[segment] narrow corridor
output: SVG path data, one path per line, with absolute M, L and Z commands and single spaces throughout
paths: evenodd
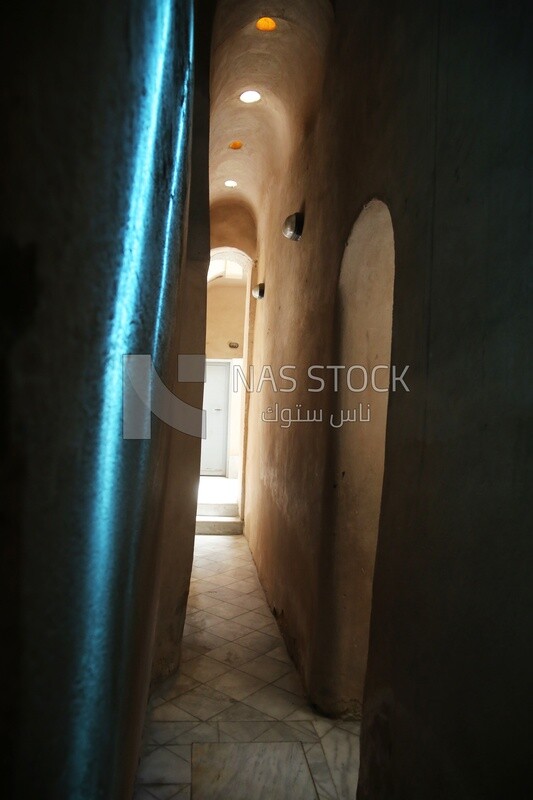
M 359 755 L 359 722 L 326 719 L 308 705 L 297 673 L 289 657 L 257 577 L 256 570 L 244 536 L 197 536 L 180 672 L 158 688 L 150 700 L 145 729 L 143 755 L 138 773 L 135 800 L 187 798 L 204 800 L 353 800 L 356 791 Z

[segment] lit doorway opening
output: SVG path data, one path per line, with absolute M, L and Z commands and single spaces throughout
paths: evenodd
M 244 253 L 234 248 L 218 248 L 212 251 L 208 275 L 206 343 L 206 380 L 204 388 L 204 409 L 206 413 L 206 436 L 202 444 L 196 532 L 200 534 L 213 533 L 242 533 L 242 500 L 244 432 L 246 410 L 242 381 L 236 380 L 236 372 L 243 369 L 248 357 L 248 324 L 252 260 Z

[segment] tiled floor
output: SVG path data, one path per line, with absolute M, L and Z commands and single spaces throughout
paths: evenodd
M 243 536 L 197 536 L 180 674 L 161 686 L 150 701 L 145 733 L 145 741 L 134 800 L 173 800 L 179 798 L 197 800 L 355 800 L 359 766 L 359 722 L 330 719 L 318 715 L 309 705 L 261 589 L 247 543 Z

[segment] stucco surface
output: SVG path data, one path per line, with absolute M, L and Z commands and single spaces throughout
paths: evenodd
M 221 285 L 215 281 L 208 288 L 207 314 L 206 351 L 207 358 L 242 358 L 244 343 L 245 314 L 247 304 L 246 283 L 237 286 Z M 238 344 L 238 348 L 229 347 L 230 342 Z
M 271 129 L 258 117 L 270 141 L 254 144 L 269 164 L 270 177 L 257 169 L 257 184 L 246 190 L 256 170 L 241 173 L 243 193 L 258 215 L 258 279 L 266 283 L 265 299 L 255 307 L 252 361 L 256 367 L 300 364 L 298 392 L 283 396 L 268 388 L 251 396 L 247 453 L 245 529 L 265 590 L 313 699 L 326 711 L 355 710 L 361 675 L 347 669 L 322 671 L 316 655 L 351 633 L 334 625 L 327 589 L 355 602 L 359 586 L 355 555 L 343 548 L 342 570 L 335 555 L 344 520 L 336 518 L 337 462 L 328 426 L 279 428 L 261 423 L 260 413 L 275 403 L 327 411 L 335 408 L 333 392 L 309 396 L 304 385 L 307 365 L 336 363 L 336 296 L 343 254 L 354 221 L 373 197 L 385 202 L 391 216 L 396 246 L 392 364 L 410 365 L 408 393 L 396 393 L 389 401 L 383 496 L 377 554 L 363 728 L 360 798 L 483 798 L 504 795 L 511 771 L 517 784 L 529 772 L 527 674 L 531 651 L 527 609 L 531 607 L 529 515 L 524 482 L 527 457 L 524 439 L 529 395 L 525 376 L 531 308 L 526 291 L 530 256 L 531 10 L 527 3 L 496 7 L 489 3 L 354 3 L 336 2 L 335 17 L 316 114 L 301 114 L 293 63 L 276 50 L 272 58 L 296 92 L 285 105 L 274 81 Z M 256 47 L 232 38 L 232 87 L 249 84 Z M 303 208 L 307 219 L 301 243 L 286 242 L 280 231 L 284 218 Z M 237 29 L 232 4 L 223 2 L 225 30 Z M 305 9 L 305 24 L 319 29 L 314 7 Z M 224 59 L 213 86 L 225 86 Z M 360 536 L 354 510 L 348 526 Z M 282 157 L 276 162 L 269 147 L 273 141 Z M 288 146 L 288 156 L 277 144 L 280 136 Z

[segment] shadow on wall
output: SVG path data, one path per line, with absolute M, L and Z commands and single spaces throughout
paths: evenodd
M 335 418 L 339 421 L 349 413 L 352 420 L 333 430 L 330 446 L 330 456 L 334 477 L 334 498 L 323 530 L 330 530 L 333 517 L 335 535 L 324 537 L 319 569 L 319 589 L 323 598 L 321 619 L 315 645 L 317 671 L 312 689 L 315 702 L 328 713 L 361 712 L 368 650 L 374 564 L 377 544 L 383 481 L 391 353 L 395 258 L 392 220 L 387 206 L 379 200 L 372 200 L 361 212 L 353 228 L 345 250 L 337 291 L 336 338 L 337 364 L 345 366 L 335 394 Z

